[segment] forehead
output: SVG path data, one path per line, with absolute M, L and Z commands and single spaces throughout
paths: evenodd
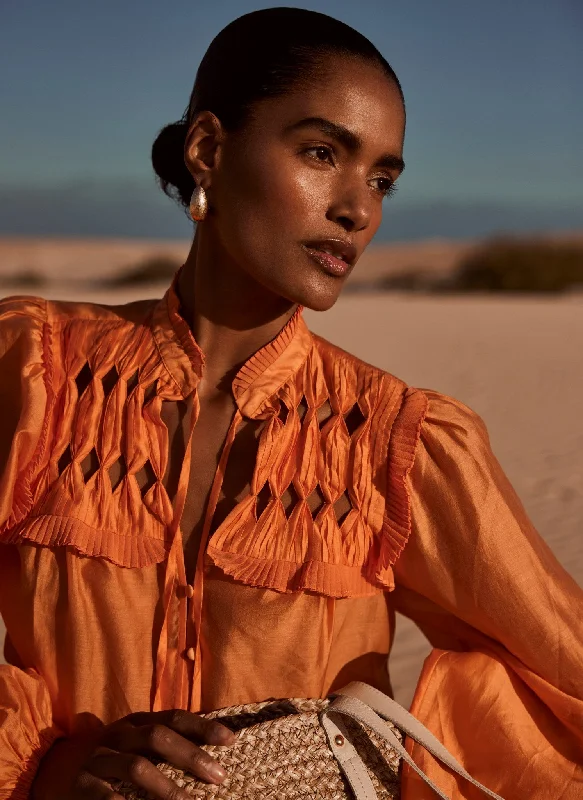
M 394 150 L 402 146 L 405 124 L 405 111 L 397 86 L 379 66 L 355 58 L 334 56 L 328 58 L 314 70 L 312 74 L 295 89 L 282 96 L 260 103 L 255 116 L 271 128 L 286 128 L 302 118 L 322 117 L 346 127 L 358 135 L 365 142 Z

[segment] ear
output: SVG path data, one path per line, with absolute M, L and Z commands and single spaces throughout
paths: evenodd
M 186 165 L 197 185 L 201 185 L 206 190 L 210 185 L 212 171 L 218 166 L 220 157 L 220 147 L 224 138 L 224 131 L 218 118 L 211 111 L 202 111 L 195 118 L 190 127 L 185 141 L 184 156 Z

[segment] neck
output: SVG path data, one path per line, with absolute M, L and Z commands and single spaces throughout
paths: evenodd
M 259 349 L 276 337 L 296 310 L 298 305 L 268 290 L 237 265 L 225 252 L 209 245 L 198 229 L 177 285 L 182 314 L 190 326 L 194 337 L 204 354 L 206 363 L 204 376 L 199 386 L 199 393 L 230 392 L 232 381 L 240 367 Z

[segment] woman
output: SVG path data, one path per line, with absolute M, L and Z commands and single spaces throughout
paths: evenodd
M 583 595 L 536 534 L 489 447 L 482 420 L 464 404 L 436 392 L 415 389 L 308 332 L 301 308 L 329 309 L 379 226 L 383 203 L 401 172 L 405 114 L 401 88 L 393 71 L 371 43 L 346 25 L 314 12 L 273 8 L 241 17 L 216 36 L 202 62 L 184 120 L 164 128 L 153 147 L 153 163 L 164 189 L 191 208 L 199 222 L 189 255 L 162 299 L 112 307 L 11 296 L 0 303 L 3 469 L 0 496 L 0 610 L 7 624 L 7 666 L 0 668 L 0 798 L 113 798 L 108 778 L 123 778 L 161 798 L 182 797 L 143 755 L 159 755 L 213 783 L 223 780 L 219 767 L 196 745 L 233 740 L 224 727 L 204 723 L 196 712 L 273 697 L 322 696 L 355 678 L 391 693 L 387 659 L 393 637 L 395 608 L 415 620 L 435 647 L 421 674 L 412 709 L 478 779 L 506 798 L 576 798 L 583 790 Z M 408 744 L 425 771 L 453 798 L 473 798 L 472 788 Z M 428 797 L 423 785 L 405 769 L 403 798 Z

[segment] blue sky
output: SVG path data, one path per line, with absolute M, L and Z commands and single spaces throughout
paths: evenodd
M 523 214 L 532 207 L 559 218 L 566 212 L 567 227 L 574 227 L 580 210 L 583 227 L 583 104 L 580 97 L 583 72 L 583 7 L 580 0 L 490 0 L 486 2 L 420 0 L 340 2 L 286 3 L 330 13 L 366 34 L 390 61 L 402 83 L 409 112 L 405 154 L 407 169 L 394 202 L 396 210 L 437 207 L 513 208 Z M 4 2 L 0 35 L 1 104 L 0 143 L 0 232 L 37 232 L 39 205 L 52 213 L 57 234 L 69 207 L 63 196 L 99 210 L 108 196 L 127 197 L 127 214 L 147 201 L 154 219 L 156 207 L 177 215 L 177 226 L 184 224 L 179 211 L 162 204 L 152 180 L 149 151 L 158 129 L 181 115 L 189 96 L 197 66 L 211 38 L 235 16 L 273 3 L 125 0 L 39 2 Z M 86 233 L 87 221 L 78 223 L 79 233 Z

